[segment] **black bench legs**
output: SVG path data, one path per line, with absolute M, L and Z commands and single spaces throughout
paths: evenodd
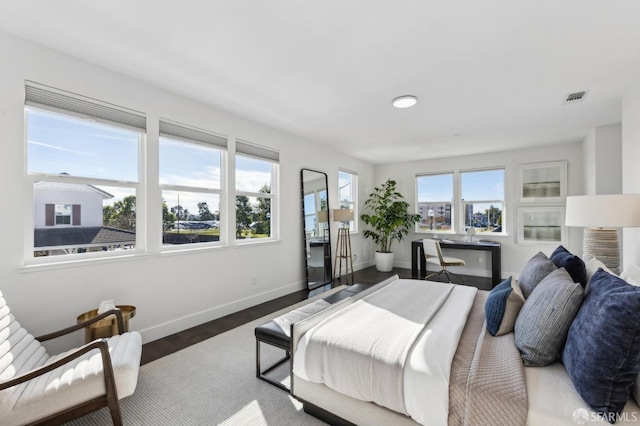
M 291 348 L 291 340 L 273 320 L 260 326 L 255 328 L 256 344 L 256 377 L 290 393 L 290 388 L 279 382 L 268 377 L 267 374 L 279 366 L 286 362 L 291 362 L 291 358 L 290 354 Z M 270 366 L 263 370 L 261 364 L 261 343 L 265 343 L 281 349 L 285 351 L 285 356 L 281 359 Z M 291 365 L 289 369 L 291 370 Z

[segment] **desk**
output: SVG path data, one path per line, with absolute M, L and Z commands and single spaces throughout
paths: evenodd
M 491 255 L 492 287 L 494 287 L 501 282 L 501 254 L 500 243 L 494 242 L 471 242 L 444 240 L 439 240 L 442 249 L 453 249 L 472 250 L 489 251 Z M 426 275 L 426 261 L 424 256 L 422 239 L 412 241 L 412 276 L 423 279 Z

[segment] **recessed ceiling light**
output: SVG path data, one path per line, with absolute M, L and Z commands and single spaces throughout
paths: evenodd
M 406 96 L 401 96 L 396 98 L 392 100 L 392 105 L 397 108 L 406 108 L 414 106 L 417 102 L 418 98 L 416 96 L 408 95 L 404 95 Z

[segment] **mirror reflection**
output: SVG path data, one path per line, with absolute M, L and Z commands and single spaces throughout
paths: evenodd
M 332 282 L 331 247 L 329 220 L 328 185 L 326 173 L 316 171 L 308 169 L 301 169 L 302 198 L 304 229 L 306 273 L 308 288 L 312 289 L 328 283 Z

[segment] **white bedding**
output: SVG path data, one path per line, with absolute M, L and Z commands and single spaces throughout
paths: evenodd
M 565 368 L 559 361 L 548 366 L 542 367 L 525 367 L 525 374 L 529 407 L 527 422 L 528 426 L 564 425 L 569 426 L 579 424 L 609 424 L 605 419 L 592 412 L 576 391 Z M 640 425 L 640 409 L 634 400 L 630 398 L 625 407 L 617 424 L 624 425 Z
M 380 405 L 410 416 L 420 424 L 446 424 L 448 415 L 448 393 L 451 364 L 460 336 L 477 290 L 472 287 L 459 286 L 414 280 L 397 280 L 378 291 L 367 296 L 332 315 L 305 334 L 298 344 L 293 367 L 294 373 L 305 380 L 324 384 L 338 392 L 365 401 L 372 401 Z M 365 324 L 367 333 L 361 333 Z

